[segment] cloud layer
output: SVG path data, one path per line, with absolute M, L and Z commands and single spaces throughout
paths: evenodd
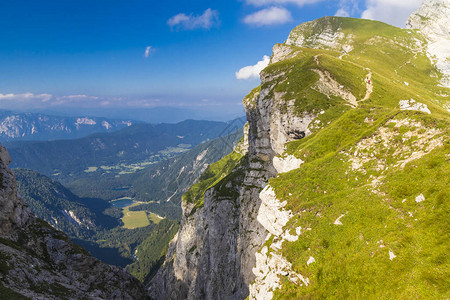
M 50 94 L 36 94 L 32 93 L 12 94 L 13 93 L 5 94 L 1 94 L 0 92 L 0 101 L 3 102 L 7 102 L 5 101 L 12 102 L 28 102 L 26 101 L 40 102 L 44 103 L 49 101 L 54 97 Z
M 237 72 L 235 74 L 236 78 L 242 80 L 254 79 L 259 78 L 259 75 L 262 70 L 267 67 L 270 61 L 270 57 L 266 55 L 265 55 L 262 60 L 257 63 L 257 64 L 249 66 L 242 68 Z
M 140 103 L 136 103 L 136 100 L 125 99 L 116 97 L 101 97 L 81 94 L 57 96 L 50 94 L 42 94 L 26 93 L 12 94 L 14 93 L 4 94 L 0 94 L 0 108 L 21 109 L 59 107 L 104 107 L 112 105 L 121 106 L 140 106 Z
M 195 16 L 191 14 L 187 15 L 183 13 L 178 14 L 170 18 L 167 23 L 171 28 L 173 30 L 185 30 L 206 29 L 210 29 L 214 25 L 219 24 L 219 14 L 217 10 L 213 10 L 209 8 L 201 15 L 197 15 Z
M 263 9 L 252 14 L 246 16 L 243 20 L 244 23 L 257 26 L 273 25 L 278 24 L 283 24 L 292 21 L 292 17 L 290 12 L 286 9 L 281 7 L 271 7 L 269 8 Z
M 417 10 L 420 6 L 423 1 L 421 0 L 366 0 L 366 10 L 362 13 L 361 17 L 365 19 L 369 19 L 378 20 L 393 25 L 404 28 L 407 20 L 411 13 Z

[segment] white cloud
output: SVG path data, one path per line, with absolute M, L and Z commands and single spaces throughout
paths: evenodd
M 89 100 L 97 100 L 100 98 L 96 96 L 92 96 L 83 94 L 77 94 L 75 95 L 69 95 L 57 97 L 57 99 L 61 99 L 76 100 L 86 99 Z
M 242 68 L 237 72 L 235 74 L 236 78 L 239 79 L 245 80 L 259 78 L 259 75 L 262 70 L 267 67 L 270 61 L 270 57 L 266 55 L 265 55 L 262 60 L 257 63 L 257 64 L 249 66 Z
M 160 101 L 159 99 L 148 99 L 113 97 L 95 96 L 83 94 L 62 95 L 58 96 L 47 94 L 41 94 L 27 93 L 15 94 L 11 93 L 5 94 L 0 93 L 0 109 L 21 109 L 48 109 L 49 107 L 53 108 L 87 108 L 110 107 L 131 107 L 135 108 L 144 107 L 150 107 L 157 106 Z
M 302 6 L 308 4 L 312 4 L 320 2 L 325 0 L 246 0 L 245 3 L 257 6 L 261 6 L 277 4 L 294 4 L 300 6 Z
M 167 23 L 172 29 L 176 29 L 191 30 L 203 28 L 204 29 L 210 29 L 214 25 L 219 24 L 219 11 L 208 8 L 202 15 L 195 16 L 191 14 L 187 15 L 183 13 L 178 14 L 170 18 Z
M 340 8 L 336 11 L 335 16 L 342 17 L 349 17 L 350 15 L 350 13 L 344 8 Z
M 61 106 L 82 107 L 92 107 L 97 106 L 97 104 L 105 99 L 100 97 L 87 95 L 83 94 L 69 95 L 57 96 L 45 93 L 40 94 L 28 93 L 12 94 L 14 93 L 4 94 L 0 94 L 0 108 L 13 109 L 21 109 L 44 108 Z
M 244 23 L 259 26 L 269 25 L 282 24 L 292 21 L 292 17 L 290 12 L 287 9 L 278 7 L 272 7 L 263 9 L 252 14 L 246 16 L 243 20 Z
M 144 57 L 147 58 L 149 57 L 150 53 L 154 51 L 155 50 L 151 47 L 153 46 L 147 46 L 145 50 Z
M 50 94 L 39 94 L 29 93 L 15 94 L 11 93 L 9 94 L 0 94 L 0 101 L 6 100 L 13 101 L 21 102 L 30 101 L 36 101 L 47 102 L 49 101 L 54 97 Z
M 407 20 L 411 13 L 417 10 L 420 6 L 423 1 L 421 0 L 366 0 L 366 10 L 362 12 L 361 18 L 368 19 L 377 20 L 393 25 L 404 28 Z
M 358 0 L 340 0 L 338 5 L 338 9 L 335 14 L 335 16 L 344 17 L 348 17 L 352 16 L 357 12 L 359 11 L 358 2 Z

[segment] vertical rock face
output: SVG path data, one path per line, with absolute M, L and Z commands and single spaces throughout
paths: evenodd
M 302 138 L 310 134 L 308 126 L 315 117 L 312 113 L 299 114 L 294 112 L 294 101 L 287 103 L 281 100 L 282 94 L 273 93 L 275 75 L 262 73 L 261 77 L 263 89 L 254 91 L 244 99 L 248 123 L 243 144 L 248 144 L 247 154 L 238 167 L 227 176 L 233 179 L 220 182 L 205 193 L 203 208 L 198 208 L 193 204 L 183 203 L 183 216 L 179 233 L 170 245 L 165 264 L 153 280 L 150 287 L 151 294 L 156 299 L 243 299 L 248 296 L 250 283 L 256 278 L 252 270 L 256 264 L 256 251 L 260 249 L 266 238 L 268 233 L 256 218 L 261 205 L 260 193 L 271 177 L 275 176 L 277 172 L 273 165 L 273 157 L 284 152 L 284 144 L 289 141 Z M 284 59 L 282 47 L 276 47 L 274 55 L 280 60 Z M 242 149 L 242 144 L 237 147 Z
M 431 60 L 433 61 L 443 74 L 442 85 L 450 88 L 450 6 L 450 0 L 425 0 L 419 10 L 411 15 L 407 22 L 407 28 L 419 30 L 429 41 L 428 50 L 428 54 Z
M 30 297 L 34 299 L 79 299 L 83 298 L 98 299 L 147 299 L 147 293 L 140 282 L 120 268 L 107 265 L 90 256 L 85 250 L 75 244 L 64 234 L 56 230 L 43 221 L 36 218 L 17 193 L 16 183 L 14 173 L 7 167 L 11 160 L 6 149 L 0 146 L 0 296 L 11 299 L 15 299 L 21 296 Z
M 0 235 L 5 235 L 12 234 L 14 229 L 26 224 L 30 218 L 31 212 L 23 201 L 17 197 L 17 189 L 14 175 L 8 167 L 11 161 L 8 151 L 0 145 L 0 222 Z
M 265 238 L 264 230 L 256 220 L 256 215 L 259 205 L 258 193 L 265 184 L 270 175 L 266 170 L 271 150 L 263 145 L 268 145 L 269 138 L 257 141 L 255 136 L 250 133 L 248 140 L 251 150 L 257 143 L 259 148 L 264 148 L 264 153 L 249 155 L 230 175 L 231 179 L 226 182 L 220 183 L 207 191 L 204 196 L 204 204 L 202 208 L 196 208 L 194 204 L 183 203 L 183 216 L 179 233 L 170 246 L 165 264 L 152 281 L 150 289 L 155 299 L 244 299 L 248 293 L 248 286 L 253 278 L 251 270 L 255 260 L 254 254 Z M 256 133 L 251 124 L 248 131 Z

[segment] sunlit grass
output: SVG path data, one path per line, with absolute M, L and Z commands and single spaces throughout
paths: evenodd
M 421 48 L 425 41 L 417 32 L 394 27 L 380 22 L 345 18 L 324 18 L 311 25 L 297 27 L 293 33 L 307 37 L 331 28 L 351 35 L 353 50 L 345 55 L 334 49 L 310 49 L 291 46 L 297 56 L 269 65 L 263 72 L 263 78 L 272 78 L 250 93 L 243 101 L 253 110 L 256 103 L 250 101 L 261 89 L 273 103 L 272 109 L 280 109 L 284 114 L 288 103 L 295 103 L 294 114 L 314 113 L 318 115 L 310 137 L 288 143 L 286 152 L 302 159 L 305 163 L 299 168 L 269 180 L 280 202 L 287 202 L 286 208 L 294 214 L 285 229 L 303 228 L 302 234 L 296 242 L 284 242 L 281 253 L 292 265 L 292 270 L 310 280 L 310 285 L 299 287 L 283 277 L 281 289 L 275 291 L 275 299 L 450 299 L 450 269 L 449 265 L 450 241 L 450 211 L 448 201 L 450 197 L 450 149 L 449 140 L 450 116 L 444 106 L 449 104 L 450 89 L 439 86 L 440 75 Z M 423 127 L 417 133 L 438 130 L 443 142 L 429 153 L 410 162 L 403 167 L 395 164 L 399 160 L 394 154 L 396 150 L 407 147 L 412 151 L 404 155 L 418 154 L 422 149 L 413 147 L 416 136 L 403 139 L 403 135 L 414 130 L 411 126 L 394 127 L 389 125 L 391 119 L 406 120 Z M 373 91 L 369 99 L 352 108 L 342 99 L 320 93 L 313 88 L 319 77 L 315 69 L 327 71 L 331 77 L 359 100 L 366 94 L 365 76 L 370 71 L 372 76 Z M 378 133 L 381 127 L 385 132 L 396 131 L 387 148 L 374 146 L 377 152 L 365 149 L 372 162 L 364 164 L 359 172 L 350 167 L 349 156 L 355 153 L 355 144 Z M 185 201 L 202 204 L 204 190 L 218 184 L 222 178 L 234 171 L 223 167 L 231 160 L 230 155 L 214 165 L 185 196 Z M 413 99 L 428 106 L 432 115 L 414 111 L 399 111 L 399 100 Z M 381 171 L 373 165 L 383 160 L 387 167 Z M 334 225 L 335 220 L 342 215 L 342 226 Z M 309 256 L 314 256 L 316 262 L 307 266 Z M 421 194 L 426 199 L 419 203 L 414 200 Z M 380 178 L 378 186 L 373 184 L 375 178 Z M 269 247 L 274 239 L 269 239 L 265 244 Z M 390 251 L 397 256 L 390 260 Z
M 129 229 L 133 229 L 143 227 L 150 225 L 150 222 L 146 212 L 144 211 L 131 211 L 130 212 L 129 207 L 137 205 L 138 204 L 133 204 L 133 205 L 126 207 L 123 209 L 123 213 L 122 222 L 124 223 L 123 227 Z

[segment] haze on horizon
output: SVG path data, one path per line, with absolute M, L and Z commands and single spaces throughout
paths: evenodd
M 268 64 L 273 44 L 283 42 L 295 25 L 327 15 L 333 15 L 380 20 L 402 28 L 409 14 L 420 6 L 422 0 L 393 0 L 388 3 L 383 0 L 293 0 L 175 1 L 163 4 L 157 1 L 83 0 L 72 2 L 45 0 L 37 2 L 8 1 L 0 4 L 0 35 L 3 41 L 0 48 L 0 108 L 21 111 L 41 111 L 64 114 L 88 114 L 100 116 L 131 118 L 152 110 L 163 118 L 178 111 L 181 115 L 194 118 L 227 119 L 244 115 L 241 99 L 259 83 L 258 73 Z

